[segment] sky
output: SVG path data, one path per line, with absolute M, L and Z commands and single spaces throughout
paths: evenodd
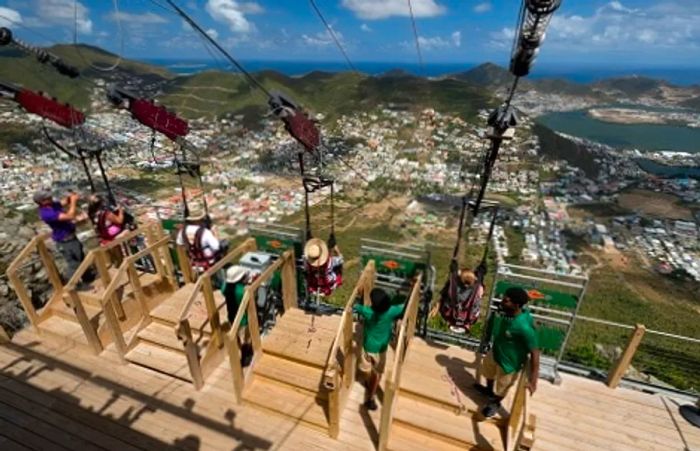
M 551 66 L 564 65 L 699 67 L 700 63 L 700 0 L 563 0 L 551 23 L 537 63 Z M 8 26 L 25 41 L 41 45 L 73 42 L 77 31 L 77 42 L 96 45 L 131 58 L 150 59 L 211 59 L 199 37 L 161 0 L 0 0 L 0 26 Z M 263 60 L 342 61 L 342 56 L 307 0 L 175 0 L 213 37 L 238 58 Z M 412 0 L 421 47 L 426 63 L 475 63 L 490 61 L 504 64 L 508 61 L 520 0 Z M 316 0 L 317 4 L 341 41 L 352 62 L 416 62 L 417 57 L 407 0 Z

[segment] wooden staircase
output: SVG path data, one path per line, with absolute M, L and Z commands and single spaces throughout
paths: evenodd
M 323 386 L 323 378 L 329 353 L 340 323 L 340 315 L 315 315 L 292 307 L 278 321 L 271 333 L 262 339 L 262 355 L 257 359 L 252 371 L 252 380 L 243 391 L 243 402 L 265 410 L 293 418 L 302 423 L 327 432 L 330 426 L 329 403 L 329 391 Z
M 491 419 L 484 419 L 479 411 L 487 402 L 487 398 L 473 388 L 476 378 L 477 361 L 475 353 L 462 348 L 439 345 L 416 338 L 411 343 L 396 396 L 390 435 L 387 448 L 393 450 L 505 450 L 509 418 L 501 416 L 504 412 Z M 505 398 L 503 405 L 510 406 L 509 398 Z
M 136 335 L 136 339 L 125 356 L 128 362 L 189 382 L 195 383 L 188 363 L 185 348 L 182 341 L 178 338 L 176 330 L 180 320 L 180 314 L 184 306 L 188 301 L 197 287 L 193 284 L 186 284 L 150 311 L 149 319 Z M 198 355 L 204 355 L 213 350 L 212 333 L 206 309 L 201 300 L 195 302 L 189 312 L 188 318 L 195 326 L 192 331 Z M 217 307 L 221 307 L 226 302 L 219 292 L 215 290 L 214 295 Z M 223 360 L 223 353 L 219 353 L 218 361 L 211 364 L 215 366 Z M 220 319 L 224 321 L 225 311 L 220 309 Z
M 82 347 L 91 348 L 89 340 L 81 327 L 78 316 L 79 310 L 83 310 L 92 329 L 96 332 L 96 336 L 103 349 L 113 342 L 113 336 L 108 329 L 105 316 L 101 302 L 105 289 L 95 282 L 94 288 L 85 290 L 74 290 L 80 301 L 80 307 L 72 306 L 71 293 L 64 291 L 55 296 L 47 305 L 41 313 L 42 320 L 38 325 L 39 333 L 44 334 L 49 334 L 55 338 L 69 340 Z M 132 284 L 126 281 L 117 293 L 118 299 L 126 315 L 119 320 L 119 326 L 124 333 L 138 325 L 140 310 L 139 304 L 132 289 Z M 167 281 L 161 281 L 157 274 L 143 273 L 138 276 L 148 304 L 155 307 L 172 289 Z M 116 269 L 110 269 L 111 276 L 117 273 Z

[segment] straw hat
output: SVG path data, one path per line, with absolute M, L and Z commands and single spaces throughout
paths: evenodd
M 190 206 L 189 213 L 186 218 L 186 221 L 191 222 L 196 222 L 204 220 L 206 217 L 206 213 L 202 207 L 198 205 Z
M 237 265 L 233 265 L 227 269 L 226 274 L 226 282 L 230 284 L 236 283 L 242 280 L 246 276 L 248 271 L 244 267 Z
M 311 238 L 306 244 L 304 250 L 304 254 L 310 266 L 315 267 L 323 266 L 328 261 L 329 255 L 329 251 L 327 245 L 323 240 L 316 238 Z

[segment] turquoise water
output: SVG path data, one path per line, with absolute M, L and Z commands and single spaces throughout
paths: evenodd
M 668 125 L 637 124 L 629 125 L 607 123 L 589 117 L 585 111 L 551 113 L 540 117 L 536 120 L 552 130 L 595 141 L 615 147 L 650 151 L 663 150 L 693 152 L 700 152 L 700 128 L 692 128 L 680 126 Z

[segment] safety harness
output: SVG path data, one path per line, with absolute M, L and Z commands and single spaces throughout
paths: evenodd
M 216 260 L 216 254 L 208 258 L 205 253 L 205 248 L 202 244 L 202 239 L 204 234 L 208 229 L 204 226 L 199 226 L 195 234 L 193 242 L 189 242 L 186 231 L 187 227 L 186 225 L 182 230 L 183 237 L 183 241 L 192 265 L 193 266 L 204 271 L 208 270 L 212 265 L 212 260 Z
M 95 224 L 97 234 L 100 240 L 100 245 L 104 245 L 108 244 L 115 239 L 116 236 L 123 232 L 125 228 L 125 224 L 120 225 L 116 224 L 107 225 L 107 214 L 109 213 L 109 209 L 103 208 L 98 212 L 98 216 L 97 220 Z M 116 230 L 111 232 L 109 230 L 116 226 Z

